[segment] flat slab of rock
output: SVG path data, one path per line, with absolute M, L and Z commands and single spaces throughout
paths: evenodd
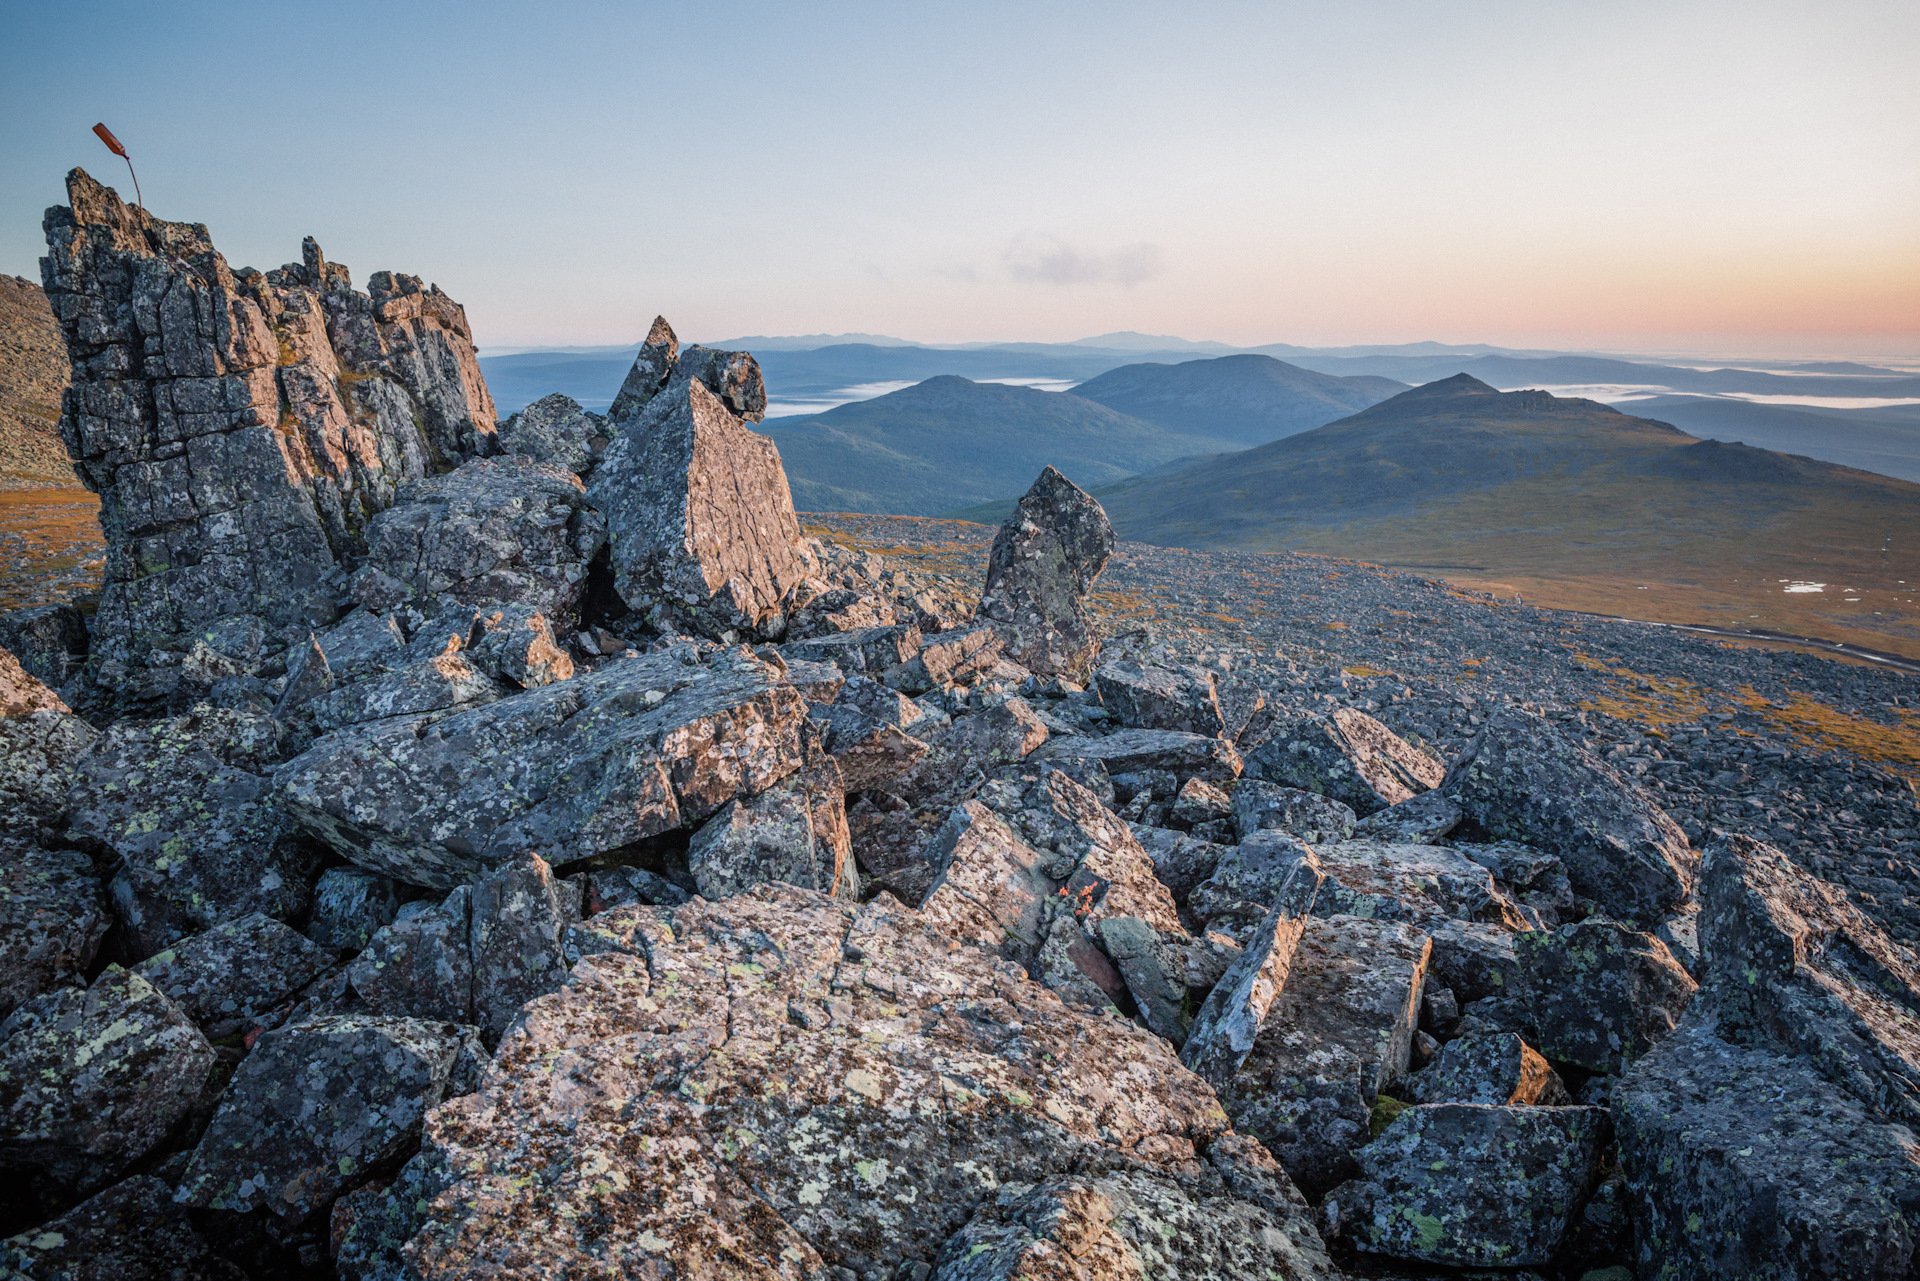
M 615 661 L 593 672 L 438 719 L 398 718 L 329 734 L 277 772 L 275 783 L 289 813 L 355 865 L 416 885 L 446 889 L 529 849 L 559 866 L 703 821 L 734 797 L 763 791 L 799 766 L 806 701 L 775 668 L 741 649 L 705 656 L 683 649 Z
M 862 1275 L 938 1259 L 949 1240 L 995 1204 L 1001 1188 L 1127 1170 L 1177 1188 L 1192 1236 L 1253 1248 L 1246 1225 L 1275 1215 L 1259 1272 L 1327 1276 L 1303 1209 L 1270 1191 L 1284 1180 L 1249 1163 L 1227 1173 L 1200 1155 L 1230 1141 L 1225 1120 L 1202 1083 L 1182 1070 L 1163 1040 L 1120 1020 L 1082 1017 L 981 948 L 951 948 L 911 912 L 850 904 L 771 884 L 724 901 L 603 912 L 574 931 L 583 957 L 566 989 L 531 1003 L 480 1090 L 430 1115 L 420 1152 L 373 1211 L 359 1215 L 340 1252 L 342 1272 L 365 1277 L 405 1256 L 411 1276 L 546 1277 L 573 1267 L 691 1273 L 722 1257 L 740 1274 L 798 1278 L 841 1267 Z
M 1403 739 L 1374 718 L 1352 708 L 1338 708 L 1326 716 L 1312 715 L 1282 721 L 1247 757 L 1248 774 L 1259 779 L 1324 795 L 1350 806 L 1357 814 L 1366 815 L 1408 800 L 1441 784 L 1446 766 L 1430 752 Z
M 210 1038 L 217 1039 L 260 1026 L 275 1008 L 289 1002 L 304 987 L 332 967 L 334 958 L 318 945 L 285 924 L 257 912 L 184 939 L 137 965 L 136 972 L 170 997 Z
M 1359 1151 L 1360 1179 L 1335 1189 L 1328 1199 L 1328 1213 L 1358 1250 L 1397 1258 L 1460 1267 L 1538 1267 L 1552 1262 L 1598 1176 L 1600 1156 L 1608 1135 L 1607 1111 L 1591 1107 L 1513 1107 L 1440 1103 L 1403 1109 L 1380 1136 Z
M 214 1065 L 214 1051 L 188 1017 L 164 994 L 134 973 L 111 967 L 88 988 L 58 988 L 27 1001 L 0 1025 L 0 1167 L 23 1169 L 62 1188 L 83 1192 L 102 1187 L 159 1143 L 197 1101 Z
M 290 1220 L 304 1219 L 402 1154 L 418 1131 L 425 1114 L 476 1070 L 478 1050 L 469 1037 L 451 1025 L 379 1016 L 341 1015 L 302 1020 L 264 1034 L 241 1064 L 189 1162 L 181 1186 L 181 1199 L 192 1205 L 237 1212 L 263 1208 Z
M 1474 826 L 1493 838 L 1524 842 L 1560 857 L 1575 892 L 1596 904 L 1604 914 L 1652 929 L 1681 905 L 1691 887 L 1697 859 L 1682 830 L 1643 791 L 1538 717 L 1509 708 L 1495 713 L 1449 772 L 1444 789 Z
M 978 614 L 1005 637 L 1007 655 L 1032 672 L 1083 679 L 1098 655 L 1099 641 L 1084 607 L 1084 597 L 1110 557 L 1115 533 L 1101 505 L 1050 465 L 1042 472 L 995 536 Z
M 1228 783 L 1240 775 L 1241 761 L 1232 744 L 1220 738 L 1178 731 L 1125 729 L 1106 735 L 1080 735 L 1058 738 L 1042 754 L 1045 758 L 1097 762 L 1113 774 L 1149 770 L 1166 771 L 1182 779 L 1196 777 L 1212 783 Z

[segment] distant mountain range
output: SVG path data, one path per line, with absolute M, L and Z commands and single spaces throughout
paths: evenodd
M 1920 653 L 1920 486 L 1799 456 L 1696 438 L 1666 423 L 1627 415 L 1603 404 L 1535 391 L 1503 392 L 1469 375 L 1457 375 L 1404 393 L 1325 427 L 1116 484 L 1099 493 L 1123 538 L 1201 549 L 1314 551 L 1428 571 L 1449 578 L 1518 590 L 1541 603 L 1658 618 L 1850 638 L 1880 648 Z
M 1404 389 L 1384 379 L 1343 379 L 1305 371 L 1264 356 L 1236 356 L 1182 363 L 1126 365 L 1061 394 L 942 375 L 877 398 L 850 403 L 815 416 L 770 419 L 761 427 L 779 443 L 797 505 L 804 509 L 927 515 L 945 514 L 1020 493 L 1044 465 L 1053 464 L 1086 485 L 1101 485 L 1187 457 L 1246 447 L 1319 425 Z

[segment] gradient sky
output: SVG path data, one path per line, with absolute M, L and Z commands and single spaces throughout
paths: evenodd
M 206 222 L 231 263 L 265 268 L 295 258 L 307 232 L 356 276 L 391 267 L 430 277 L 466 304 L 482 347 L 636 341 L 657 311 L 689 337 L 862 330 L 931 341 L 1071 338 L 1121 327 L 1242 343 L 1442 340 L 1675 352 L 1920 354 L 1920 5 L 1910 1 L 1377 0 L 1352 4 L 504 4 L 390 0 L 379 4 L 5 3 L 0 41 L 10 52 L 0 100 L 0 270 L 38 279 L 39 220 L 72 164 L 122 186 L 126 170 L 87 133 L 104 119 L 132 149 L 151 208 L 166 217 Z

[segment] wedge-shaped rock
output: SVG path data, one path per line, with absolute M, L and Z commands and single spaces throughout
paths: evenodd
M 1518 992 L 1538 1048 L 1551 1059 L 1599 1072 L 1615 1072 L 1672 1032 L 1694 995 L 1697 985 L 1658 939 L 1615 922 L 1592 918 L 1551 932 L 1532 931 L 1515 936 Z
M 1235 1127 L 1264 1141 L 1308 1195 L 1318 1195 L 1355 1172 L 1351 1154 L 1367 1141 L 1370 1112 L 1377 1096 L 1396 1088 L 1407 1072 L 1429 951 L 1427 937 L 1408 925 L 1349 917 L 1310 919 L 1302 935 L 1280 998 L 1271 1005 L 1244 1063 L 1218 1089 Z
M 1592 1107 L 1512 1107 L 1465 1104 L 1442 1104 L 1407 1108 L 1358 1154 L 1361 1178 L 1336 1189 L 1328 1198 L 1327 1214 L 1359 1250 L 1396 1258 L 1461 1267 L 1538 1267 L 1552 1262 L 1599 1174 L 1599 1161 L 1609 1130 L 1606 1110 Z
M 55 836 L 65 825 L 67 792 L 74 768 L 91 748 L 98 734 L 90 725 L 70 713 L 60 698 L 19 667 L 10 653 L 0 648 L 0 835 L 24 839 Z
M 1182 1051 L 1182 1061 L 1210 1082 L 1220 1086 L 1230 1081 L 1253 1050 L 1266 1018 L 1286 988 L 1296 954 L 1324 879 L 1315 859 L 1309 853 L 1296 861 L 1275 895 L 1268 916 L 1207 997 L 1193 1023 Z
M 1713 1020 L 1703 1011 L 1629 1068 L 1611 1094 L 1611 1108 L 1634 1226 L 1639 1275 L 1651 1277 L 1765 1277 L 1793 1281 L 1906 1281 L 1920 1264 L 1914 1209 L 1920 1202 L 1920 1151 L 1909 1128 L 1889 1122 L 1825 1078 L 1800 1055 L 1729 1043 L 1716 1035 Z
M 693 371 L 682 368 L 628 420 L 614 414 L 619 432 L 593 477 L 592 503 L 606 515 L 615 585 L 626 605 L 667 625 L 714 637 L 737 631 L 776 637 L 784 631 L 786 598 L 812 570 L 812 555 L 800 531 L 775 443 L 750 431 L 732 408 Z
M 268 772 L 280 754 L 280 728 L 265 715 L 202 706 L 190 714 L 161 721 L 121 721 L 105 732 L 78 769 L 68 799 L 72 835 L 80 842 L 110 851 L 119 866 L 109 885 L 109 897 L 135 958 L 143 958 L 184 937 L 256 910 L 282 920 L 299 918 L 307 909 L 319 854 L 274 802 Z
M 1444 764 L 1426 750 L 1404 740 L 1375 719 L 1353 708 L 1340 708 L 1327 715 L 1311 715 L 1278 721 L 1270 734 L 1247 757 L 1247 772 L 1254 778 L 1325 795 L 1365 815 L 1402 802 L 1439 785 L 1445 774 Z
M 214 1053 L 198 1029 L 170 999 L 136 974 L 111 967 L 88 988 L 59 988 L 29 1000 L 0 1024 L 0 1165 L 77 1193 L 101 1188 L 154 1148 L 195 1104 L 214 1065 Z
M 1405 920 L 1424 923 L 1442 919 L 1477 921 L 1519 931 L 1527 924 L 1514 905 L 1497 888 L 1489 871 L 1452 849 L 1443 846 L 1379 844 L 1355 841 L 1316 846 L 1330 881 L 1320 900 L 1320 914 L 1343 914 Z
M 1545 1059 L 1516 1034 L 1463 1035 L 1446 1043 L 1435 1061 L 1410 1077 L 1410 1094 L 1415 1102 L 1426 1104 L 1465 1103 L 1501 1106 L 1562 1105 L 1571 1102 L 1562 1083 Z
M 343 1240 L 338 1264 L 346 1277 L 380 1276 L 404 1255 L 407 1274 L 425 1281 L 484 1272 L 503 1281 L 584 1270 L 692 1275 L 722 1259 L 734 1276 L 892 1275 L 903 1265 L 928 1264 L 1010 1184 L 1093 1178 L 1110 1169 L 1167 1180 L 1191 1208 L 1181 1220 L 1193 1240 L 1245 1240 L 1246 1217 L 1264 1209 L 1276 1234 L 1260 1270 L 1278 1272 L 1313 1240 L 1300 1205 L 1270 1191 L 1285 1181 L 1249 1162 L 1228 1172 L 1206 1158 L 1233 1138 L 1204 1085 L 1180 1068 L 1164 1041 L 1121 1020 L 1084 1018 L 981 948 L 957 947 L 921 915 L 878 902 L 859 907 L 786 886 L 764 885 L 732 899 L 601 913 L 574 931 L 583 957 L 566 989 L 531 1003 L 478 1092 L 443 1106 L 428 1118 L 421 1153 Z
M 0 1243 L 0 1274 L 40 1281 L 247 1281 L 245 1272 L 219 1256 L 191 1222 L 187 1210 L 173 1201 L 173 1189 L 159 1178 L 141 1175 L 116 1184 L 63 1214 Z
M 617 850 L 647 837 L 696 824 L 733 798 L 765 790 L 798 766 L 806 702 L 770 665 L 742 650 L 719 651 L 702 660 L 693 650 L 680 649 L 616 661 L 591 673 L 438 719 L 398 718 L 329 734 L 277 772 L 279 794 L 298 821 L 356 865 L 416 885 L 446 889 L 528 849 L 559 865 Z
M 47 849 L 0 835 L 0 1019 L 28 999 L 55 986 L 79 979 L 88 969 L 110 922 L 90 859 L 77 851 Z
M 1822 1073 L 1867 1105 L 1910 1126 L 1920 1126 L 1920 958 L 1891 939 L 1837 888 L 1796 869 L 1778 849 L 1737 835 L 1714 844 L 1703 868 L 1699 934 L 1708 969 L 1710 1001 L 1724 1024 L 1742 1037 L 1766 1040 L 1809 1057 Z
M 1110 557 L 1115 534 L 1102 505 L 1049 465 L 1040 475 L 995 536 L 977 617 L 992 624 L 1005 639 L 1008 656 L 1035 673 L 1085 678 L 1099 652 L 1099 641 L 1085 610 L 1084 598 Z
M 288 1220 L 303 1220 L 405 1152 L 430 1108 L 469 1083 L 478 1063 L 478 1047 L 463 1031 L 447 1024 L 369 1015 L 336 1015 L 303 1020 L 264 1034 L 240 1066 L 190 1160 L 181 1184 L 181 1198 L 189 1204 L 239 1213 L 263 1207 Z
M 1445 789 L 1473 825 L 1493 838 L 1524 842 L 1560 857 L 1574 890 L 1606 914 L 1651 929 L 1680 905 L 1689 891 L 1697 860 L 1682 830 L 1640 789 L 1620 776 L 1585 748 L 1572 743 L 1540 717 L 1507 708 L 1493 715 L 1449 773 Z
M 324 949 L 290 927 L 263 914 L 253 913 L 184 939 L 138 965 L 135 971 L 171 998 L 210 1038 L 218 1039 L 261 1026 L 276 1007 L 288 1003 L 302 988 L 333 966 L 333 958 Z
M 1103 705 L 1121 724 L 1129 727 L 1174 730 L 1213 736 L 1224 736 L 1226 727 L 1213 674 L 1202 669 L 1179 669 L 1131 662 L 1115 661 L 1102 664 L 1095 673 L 1094 683 Z
M 1113 775 L 1142 771 L 1165 771 L 1182 780 L 1195 776 L 1211 783 L 1228 783 L 1239 776 L 1242 763 L 1233 745 L 1220 738 L 1177 731 L 1124 729 L 1108 735 L 1080 735 L 1058 738 L 1043 755 L 1050 759 L 1096 762 Z

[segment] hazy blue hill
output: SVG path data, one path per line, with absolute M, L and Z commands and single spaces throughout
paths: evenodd
M 804 510 L 845 510 L 917 515 L 943 514 L 1023 492 L 1045 465 L 1054 465 L 1083 486 L 1101 486 L 1181 456 L 1218 450 L 1224 443 L 1172 432 L 1076 396 L 941 376 L 875 399 L 848 404 L 819 415 L 768 420 L 759 427 L 778 443 L 798 507 Z
M 1102 374 L 1075 388 L 1074 394 L 1144 420 L 1188 435 L 1210 437 L 1245 446 L 1263 443 L 1328 423 L 1407 390 L 1404 384 L 1376 377 L 1343 378 L 1314 372 L 1264 355 L 1241 354 L 1172 364 L 1133 364 Z
M 1736 441 L 1766 449 L 1802 454 L 1829 462 L 1920 483 L 1920 406 L 1894 407 L 1861 410 L 1756 403 L 1733 399 L 1666 395 L 1630 403 L 1627 408 L 1677 424 L 1695 436 L 1722 441 Z
M 1920 376 L 1897 374 L 1881 377 L 1849 376 L 1812 373 L 1784 373 L 1734 368 L 1705 370 L 1592 356 L 1570 355 L 1539 356 L 1486 355 L 1469 357 L 1377 355 L 1345 356 L 1302 353 L 1289 357 L 1303 367 L 1338 375 L 1375 375 L 1419 384 L 1463 372 L 1498 387 L 1515 388 L 1563 385 L 1650 385 L 1681 392 L 1766 394 L 1835 397 L 1920 397 Z
M 1307 550 L 1416 568 L 1523 592 L 1547 604 L 1738 626 L 1768 626 L 1912 651 L 1920 642 L 1912 617 L 1912 583 L 1920 581 L 1920 485 L 1795 455 L 1696 438 L 1667 423 L 1631 416 L 1599 403 L 1535 391 L 1501 392 L 1465 374 L 1414 389 L 1333 424 L 1254 448 L 1119 483 L 1100 494 L 1122 537 L 1200 549 Z M 1783 594 L 1782 582 L 1797 579 L 1836 585 L 1834 593 L 1809 601 Z

